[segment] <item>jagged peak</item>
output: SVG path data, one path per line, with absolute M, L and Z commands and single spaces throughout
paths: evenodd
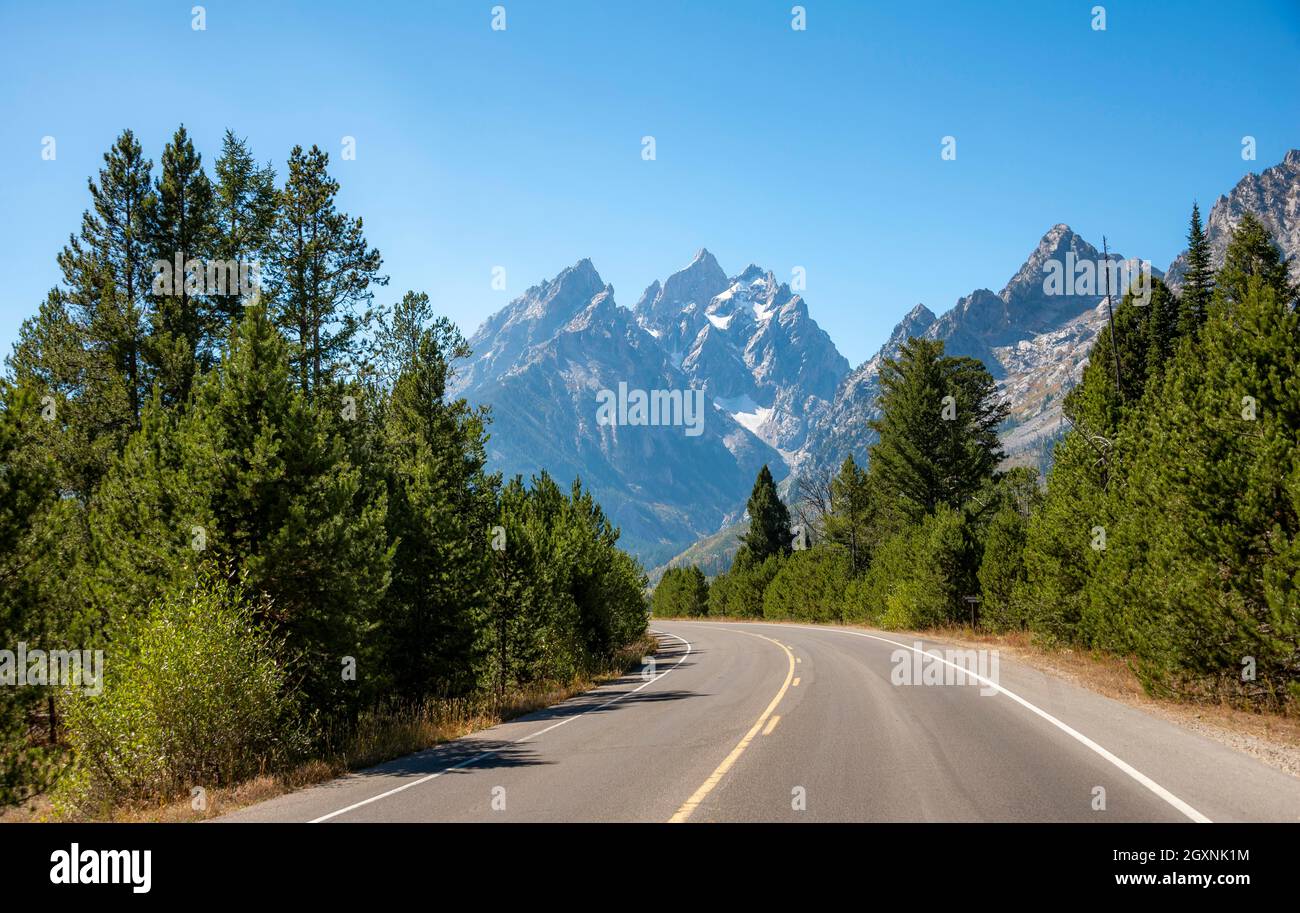
M 599 275 L 591 259 L 584 257 L 560 274 L 563 275 L 570 273 L 599 279 Z
M 702 246 L 697 252 L 692 259 L 686 266 L 670 275 L 668 281 L 670 282 L 676 277 L 681 277 L 702 275 L 714 277 L 721 275 L 725 278 L 725 273 L 712 253 Z
M 607 286 L 589 258 L 583 258 L 554 277 L 529 288 L 526 292 L 500 313 L 512 321 L 518 319 L 535 320 L 547 314 L 562 313 L 571 314 L 584 307 L 592 297 Z
M 604 283 L 590 258 L 582 258 L 572 265 L 564 269 L 554 277 L 528 289 L 524 298 L 538 290 L 545 291 L 556 285 L 563 285 L 571 281 L 583 282 L 596 288 L 604 287 Z
M 1300 148 L 1288 150 L 1283 160 L 1283 164 L 1294 167 L 1300 167 Z

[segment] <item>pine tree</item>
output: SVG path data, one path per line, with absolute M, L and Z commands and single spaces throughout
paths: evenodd
M 535 623 L 543 617 L 544 598 L 539 597 L 536 571 L 544 565 L 536 547 L 541 538 L 537 525 L 530 522 L 529 493 L 518 476 L 500 489 L 495 508 L 494 524 L 488 533 L 492 536 L 486 622 L 488 642 L 485 679 L 500 701 L 509 689 L 530 678 L 540 665 L 545 630 Z
M 653 614 L 658 617 L 699 617 L 707 614 L 709 609 L 709 585 L 702 571 L 697 566 L 667 568 L 654 591 L 652 599 Z
M 58 258 L 63 282 L 50 291 L 36 316 L 24 321 L 9 363 L 15 379 L 39 397 L 49 396 L 53 417 L 35 434 L 58 463 L 61 488 L 87 499 L 138 422 L 149 374 L 144 358 L 147 345 L 149 272 L 146 229 L 154 200 L 150 187 L 151 167 L 130 130 L 124 132 L 105 156 L 98 183 L 89 180 L 92 208 L 83 214 L 81 232 L 71 237 Z
M 453 337 L 449 331 L 450 325 L 446 318 L 436 319 L 427 293 L 408 291 L 400 301 L 376 315 L 375 352 L 377 365 L 382 376 L 394 381 L 406 365 L 413 363 L 418 357 L 423 336 L 431 327 L 439 337 L 449 343 L 444 352 L 449 371 L 452 363 L 458 360 L 468 358 L 471 353 L 467 343 L 457 334 Z
M 864 572 L 870 561 L 875 505 L 868 471 L 859 469 L 851 453 L 845 458 L 838 473 L 831 482 L 831 509 L 826 518 L 824 534 L 827 541 L 839 546 L 847 552 L 852 574 Z
M 1253 213 L 1247 211 L 1234 230 L 1226 251 L 1223 265 L 1216 277 L 1215 300 L 1219 305 L 1228 307 L 1244 299 L 1252 278 L 1257 278 L 1275 290 L 1282 301 L 1294 301 L 1297 296 L 1297 288 L 1290 282 L 1287 263 L 1265 227 Z
M 883 495 L 893 500 L 897 509 L 914 523 L 943 505 L 960 508 L 992 475 L 1003 456 L 996 430 L 1007 414 L 1008 406 L 996 398 L 996 384 L 982 364 L 976 359 L 944 357 L 942 341 L 913 338 L 904 343 L 897 359 L 886 359 L 881 374 L 880 419 L 870 423 L 881 437 L 871 451 L 870 470 Z
M 40 646 L 46 608 L 41 584 L 43 577 L 40 556 L 45 543 L 38 519 L 56 495 L 50 467 L 41 453 L 25 445 L 30 426 L 37 421 L 39 404 L 31 391 L 16 388 L 0 377 L 0 637 L 10 651 L 20 642 Z M 21 688 L 0 685 L 0 807 L 25 797 L 48 771 L 45 750 L 30 743 L 28 736 L 28 715 L 43 697 L 38 688 Z
M 214 209 L 218 233 L 213 246 L 217 257 L 225 261 L 258 266 L 258 279 L 270 242 L 279 200 L 274 171 L 270 164 L 258 168 L 245 140 L 228 129 L 223 138 L 222 150 L 215 166 L 217 181 L 214 194 Z M 217 294 L 210 296 L 224 333 L 241 318 L 244 300 L 242 294 Z
M 1300 598 L 1294 585 L 1300 565 L 1300 370 L 1295 340 L 1300 337 L 1300 318 L 1274 287 L 1280 277 L 1263 269 L 1238 293 L 1236 276 L 1220 283 L 1233 306 L 1213 308 L 1194 345 L 1181 350 L 1144 411 L 1135 466 L 1122 497 L 1122 512 L 1101 571 L 1091 588 L 1091 612 L 1139 656 L 1144 674 L 1155 687 L 1193 687 L 1275 706 L 1300 694 Z M 1243 236 L 1252 249 L 1261 250 L 1252 228 Z
M 99 171 L 99 183 L 88 181 L 93 208 L 84 214 L 80 236 L 71 239 L 59 258 L 66 285 L 79 312 L 76 319 L 81 328 L 83 349 L 98 356 L 88 369 L 96 383 L 119 383 L 125 388 L 127 415 L 105 419 L 138 428 L 143 396 L 148 381 L 143 363 L 148 315 L 146 297 L 152 281 L 147 243 L 149 223 L 156 199 L 150 187 L 152 162 L 146 159 L 131 130 L 125 130 L 104 157 L 105 167 Z
M 1023 585 L 1025 570 L 1023 554 L 1026 536 L 1026 521 L 1019 511 L 1010 506 L 1004 506 L 991 518 L 985 539 L 982 559 L 978 572 L 981 599 L 980 608 L 980 621 L 991 629 L 1000 630 L 1020 626 L 1021 622 L 1015 603 L 1016 592 Z
M 754 561 L 761 562 L 771 556 L 787 556 L 792 550 L 793 533 L 791 529 L 788 509 L 779 496 L 775 483 L 768 467 L 764 464 L 757 477 L 747 507 L 750 524 L 748 532 L 741 536 L 741 541 Z
M 1173 355 L 1177 340 L 1184 334 L 1180 317 L 1181 299 L 1173 293 L 1162 280 L 1152 279 L 1151 295 L 1143 319 L 1143 332 L 1141 343 L 1143 350 L 1143 367 L 1144 377 L 1142 381 L 1144 387 L 1152 383 L 1151 374 L 1159 372 L 1161 368 Z
M 1214 278 L 1210 258 L 1210 250 L 1208 240 L 1203 229 L 1198 205 L 1194 202 L 1187 239 L 1188 246 L 1187 255 L 1188 265 L 1184 280 L 1179 318 L 1181 335 L 1193 335 L 1205 321 L 1214 287 Z
M 355 307 L 368 304 L 373 296 L 372 285 L 385 285 L 388 279 L 378 273 L 382 261 L 378 249 L 368 248 L 361 218 L 353 219 L 334 208 L 339 184 L 327 174 L 328 155 L 315 146 L 306 152 L 298 145 L 290 153 L 287 183 L 280 196 L 280 208 L 271 240 L 267 287 L 274 304 L 274 321 L 291 342 L 291 352 L 301 392 L 316 397 L 328 384 L 363 367 L 361 347 L 363 333 L 374 316 L 368 308 L 358 314 Z
M 414 349 L 402 353 L 401 371 L 394 386 L 383 433 L 390 461 L 388 534 L 397 545 L 393 565 L 393 580 L 384 603 L 384 634 L 400 694 L 422 694 L 437 684 L 455 695 L 473 690 L 480 658 L 482 620 L 477 615 L 486 598 L 489 555 L 489 518 L 494 510 L 491 483 L 484 473 L 486 436 L 481 415 L 462 400 L 446 401 L 452 356 L 468 349 L 457 329 L 444 319 L 418 331 Z M 504 547 L 512 545 L 507 532 Z
M 385 684 L 377 644 L 372 635 L 379 605 L 389 584 L 393 552 L 385 529 L 387 498 L 367 483 L 368 468 L 352 464 L 333 403 L 313 404 L 305 398 L 290 376 L 288 344 L 271 324 L 263 306 L 251 304 L 230 339 L 221 367 L 203 380 L 187 423 L 185 450 L 210 497 L 206 538 L 210 559 L 238 562 L 246 571 L 253 591 L 270 595 L 274 623 L 295 655 L 300 683 L 313 706 L 329 710 L 358 706 Z M 357 660 L 356 681 L 342 677 L 346 657 Z
M 164 405 L 187 402 L 196 372 L 207 370 L 213 362 L 212 348 L 226 333 L 221 319 L 214 319 L 206 299 L 208 280 L 225 281 L 226 277 L 208 268 L 216 232 L 212 186 L 202 167 L 202 160 L 182 124 L 164 149 L 155 191 L 156 202 L 150 210 L 146 227 L 150 260 L 158 266 L 151 269 L 152 327 L 148 348 L 154 376 Z

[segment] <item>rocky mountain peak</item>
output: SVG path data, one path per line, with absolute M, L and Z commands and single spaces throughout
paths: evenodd
M 918 303 L 903 317 L 903 323 L 918 321 L 932 322 L 935 318 L 934 314 L 924 303 Z
M 589 258 L 584 258 L 561 272 L 555 277 L 529 289 L 506 309 L 523 304 L 525 312 L 530 318 L 550 314 L 571 315 L 585 306 L 592 297 L 604 289 L 605 284 Z
M 636 317 L 644 326 L 661 331 L 676 323 L 680 314 L 694 304 L 695 312 L 702 312 L 710 300 L 727 288 L 728 282 L 726 275 L 712 254 L 702 247 L 689 264 L 671 275 L 660 285 L 657 281 L 648 288 L 635 308 Z
M 452 392 L 457 393 L 485 384 L 511 368 L 531 346 L 543 341 L 586 309 L 593 298 L 607 288 L 590 259 L 584 258 L 552 278 L 531 287 L 486 321 L 469 340 L 474 356 L 454 382 Z
M 923 335 L 936 320 L 936 315 L 922 303 L 919 303 L 907 313 L 892 332 L 882 351 L 893 352 L 910 337 Z
M 1285 256 L 1291 260 L 1290 270 L 1294 281 L 1300 282 L 1300 149 L 1291 149 L 1279 164 L 1244 176 L 1228 194 L 1219 197 L 1205 219 L 1205 230 L 1210 249 L 1212 268 L 1217 269 L 1222 265 L 1231 236 L 1246 211 L 1252 212 L 1266 227 Z M 1165 279 L 1171 287 L 1180 290 L 1187 266 L 1185 250 L 1171 263 Z
M 718 264 L 713 254 L 706 248 L 702 247 L 698 251 L 686 269 L 689 269 L 697 265 L 702 265 L 706 269 L 712 268 L 721 271 L 721 267 Z
M 1073 253 L 1075 261 L 1099 259 L 1099 252 L 1066 224 L 1058 223 L 1045 232 L 1036 247 L 998 295 L 1005 301 L 1010 301 L 1014 298 L 1041 289 L 1045 267 L 1050 261 L 1065 262 L 1067 255 Z

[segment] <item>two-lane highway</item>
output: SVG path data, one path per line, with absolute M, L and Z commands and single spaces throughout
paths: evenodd
M 692 821 L 1300 821 L 1300 781 L 1253 758 L 1158 718 L 1000 657 L 951 654 L 945 661 L 917 651 L 907 636 L 860 629 L 763 623 L 653 622 L 662 646 L 652 668 L 550 708 L 414 755 L 243 809 L 220 821 Z M 925 650 L 945 646 L 926 640 Z

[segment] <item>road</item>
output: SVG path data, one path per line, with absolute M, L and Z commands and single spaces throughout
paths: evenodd
M 848 628 L 755 623 L 655 622 L 662 646 L 652 667 L 548 709 L 420 753 L 254 805 L 220 818 L 225 821 L 399 822 L 1048 821 L 1300 821 L 1300 780 L 1189 730 L 1007 659 L 977 667 L 958 655 L 934 661 L 904 635 Z M 981 680 L 958 675 L 958 666 L 984 673 Z M 906 670 L 916 683 L 897 683 Z M 923 651 L 945 646 L 927 639 Z

